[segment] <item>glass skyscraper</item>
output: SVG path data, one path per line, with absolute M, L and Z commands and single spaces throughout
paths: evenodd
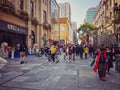
M 89 8 L 87 11 L 85 22 L 92 23 L 94 17 L 96 13 L 96 7 L 91 7 L 93 8 Z

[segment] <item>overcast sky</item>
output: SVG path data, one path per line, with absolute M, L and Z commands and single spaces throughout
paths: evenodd
M 82 23 L 83 25 L 84 20 L 86 16 L 86 12 L 88 9 L 89 8 L 97 6 L 99 4 L 100 0 L 56 0 L 58 4 L 59 3 L 69 2 L 71 6 L 71 20 L 76 22 L 77 23 L 77 27 L 79 27 Z

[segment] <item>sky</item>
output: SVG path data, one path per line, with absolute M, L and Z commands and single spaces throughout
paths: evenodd
M 77 28 L 81 26 L 79 25 L 82 25 L 84 22 L 85 16 L 86 18 L 86 13 L 88 9 L 89 8 L 97 6 L 99 4 L 100 0 L 56 0 L 58 4 L 60 3 L 69 2 L 71 7 L 71 21 L 73 21 L 77 23 Z

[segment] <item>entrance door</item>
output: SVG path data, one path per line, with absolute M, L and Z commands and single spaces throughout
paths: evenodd
M 36 44 L 35 43 L 35 34 L 32 30 L 31 35 L 32 33 L 32 39 L 31 37 L 32 41 L 32 45 Z

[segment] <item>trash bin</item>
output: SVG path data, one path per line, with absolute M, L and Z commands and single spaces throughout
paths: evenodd
M 120 56 L 118 56 L 116 57 L 115 66 L 115 70 L 119 72 L 120 74 Z

